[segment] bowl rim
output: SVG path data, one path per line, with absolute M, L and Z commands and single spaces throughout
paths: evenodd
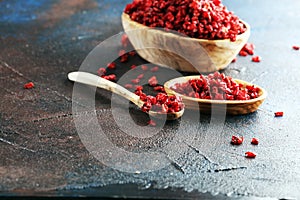
M 248 36 L 249 34 L 250 36 L 250 26 L 248 23 L 241 19 L 238 19 L 246 26 L 246 30 L 244 33 L 240 34 L 237 35 L 236 41 L 232 41 L 229 39 L 221 39 L 211 40 L 207 39 L 193 38 L 188 36 L 178 35 L 172 32 L 167 32 L 162 30 L 165 28 L 157 27 L 149 27 L 135 21 L 131 19 L 129 15 L 127 13 L 123 12 L 122 15 L 122 21 L 125 20 L 126 20 L 130 23 L 135 25 L 135 27 L 141 27 L 139 28 L 141 29 L 147 29 L 152 30 L 159 31 L 166 35 L 168 35 L 174 37 L 180 37 L 180 39 L 183 39 L 193 41 L 201 42 L 214 43 L 218 42 L 219 43 L 229 42 L 234 43 L 238 40 Z M 171 30 L 175 32 L 177 31 L 175 30 Z
M 182 97 L 182 99 L 185 99 L 191 101 L 200 103 L 215 104 L 232 104 L 230 105 L 237 104 L 252 104 L 258 101 L 263 101 L 266 99 L 267 95 L 267 93 L 265 89 L 255 84 L 250 83 L 246 81 L 238 79 L 232 79 L 238 83 L 240 83 L 246 85 L 252 85 L 259 88 L 261 92 L 260 93 L 259 97 L 253 99 L 247 100 L 217 100 L 203 99 L 191 97 L 189 97 L 183 94 L 178 93 L 171 89 L 170 87 L 176 83 L 181 83 L 186 82 L 191 79 L 198 79 L 199 77 L 199 75 L 193 75 L 191 76 L 185 76 L 172 79 L 166 82 L 165 81 L 164 87 L 167 93 L 170 94 L 170 93 L 175 95 L 178 96 Z

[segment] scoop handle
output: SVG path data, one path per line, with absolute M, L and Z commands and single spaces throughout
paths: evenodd
M 105 79 L 93 74 L 86 72 L 82 72 L 79 71 L 75 72 L 70 72 L 68 75 L 68 79 L 72 81 L 94 86 L 110 91 L 119 95 L 127 99 L 135 104 L 139 107 L 143 107 L 143 101 L 141 101 L 139 96 L 130 91 L 123 87 L 115 83 Z

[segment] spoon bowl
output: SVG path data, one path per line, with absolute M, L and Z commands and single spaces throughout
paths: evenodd
M 191 79 L 197 79 L 200 77 L 198 76 L 189 76 L 181 77 L 170 80 L 164 84 L 164 88 L 168 95 L 174 95 L 182 97 L 183 103 L 185 104 L 185 108 L 193 110 L 199 110 L 204 113 L 211 113 L 212 105 L 216 109 L 221 111 L 226 105 L 226 113 L 230 115 L 238 115 L 251 113 L 256 111 L 263 102 L 267 96 L 267 92 L 261 87 L 257 85 L 238 79 L 234 79 L 237 83 L 245 85 L 253 85 L 259 89 L 259 96 L 256 98 L 248 100 L 214 100 L 195 98 L 191 97 L 178 93 L 171 89 L 176 83 L 185 83 Z
M 107 80 L 96 75 L 86 72 L 81 72 L 77 71 L 79 72 L 72 72 L 68 74 L 68 79 L 72 81 L 97 87 L 108 90 L 121 96 L 127 99 L 132 102 L 140 108 L 144 105 L 145 102 L 141 100 L 139 96 L 119 85 L 113 82 Z M 174 120 L 179 118 L 183 115 L 184 111 L 184 108 L 178 112 L 174 112 L 166 113 L 161 112 L 149 111 L 148 114 L 156 118 L 160 118 L 161 119 L 165 118 L 168 120 Z

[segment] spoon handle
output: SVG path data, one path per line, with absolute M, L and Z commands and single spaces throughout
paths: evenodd
M 123 87 L 113 82 L 107 80 L 96 75 L 86 72 L 82 72 L 76 71 L 78 72 L 72 72 L 68 74 L 68 76 L 69 80 L 97 87 L 108 90 L 121 96 L 127 99 L 135 104 L 139 107 L 142 107 L 144 102 L 140 100 L 140 97 L 132 92 L 131 92 Z

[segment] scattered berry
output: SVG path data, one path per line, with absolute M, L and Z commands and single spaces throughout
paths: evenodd
M 134 84 L 138 84 L 140 81 L 140 79 L 134 79 L 130 81 Z
M 276 112 L 274 113 L 275 117 L 282 117 L 284 113 L 281 111 L 280 112 Z
M 128 60 L 128 55 L 126 54 L 122 55 L 120 58 L 120 62 L 123 63 L 127 62 Z
M 243 50 L 242 49 L 239 53 L 240 56 L 244 56 L 244 57 L 248 55 L 249 54 L 245 51 Z
M 159 67 L 157 66 L 154 67 L 150 69 L 152 70 L 149 71 L 153 72 L 157 72 L 159 69 Z
M 142 79 L 144 76 L 144 74 L 141 74 L 137 76 L 137 79 Z
M 157 126 L 156 125 L 156 122 L 152 120 L 150 120 L 148 121 L 148 125 L 149 125 L 153 127 Z
M 154 89 L 154 91 L 163 92 L 165 92 L 165 90 L 163 86 L 156 86 L 152 89 Z
M 23 88 L 24 86 L 24 89 L 31 89 L 35 86 L 33 82 L 29 82 L 25 84 L 24 84 Z
M 106 73 L 106 68 L 100 68 L 97 70 L 97 74 L 100 76 L 104 76 Z
M 128 89 L 132 89 L 133 87 L 133 85 L 131 84 L 125 84 L 125 86 L 124 87 Z
M 300 48 L 300 46 L 297 46 L 295 45 L 291 47 L 295 50 L 299 50 Z
M 252 59 L 253 62 L 260 62 L 261 61 L 261 57 L 259 56 L 253 56 Z
M 139 85 L 135 85 L 136 92 L 137 91 L 142 91 L 143 90 L 143 86 Z
M 252 138 L 251 143 L 251 144 L 256 145 L 258 145 L 259 142 L 257 138 Z
M 148 66 L 144 65 L 141 66 L 142 70 L 144 70 L 144 71 L 148 70 Z
M 158 82 L 156 76 L 152 76 L 148 81 L 149 85 L 154 87 L 155 86 L 159 83 Z
M 240 137 L 233 135 L 231 139 L 231 144 L 234 145 L 241 145 L 243 142 L 244 138 L 242 137 Z
M 115 69 L 116 67 L 116 63 L 112 62 L 110 63 L 108 63 L 107 66 L 109 69 Z
M 124 48 L 128 46 L 129 42 L 129 40 L 127 34 L 123 34 L 121 38 L 121 43 Z
M 135 56 L 136 54 L 136 52 L 135 51 L 131 51 L 127 53 L 131 56 Z
M 256 154 L 252 152 L 249 152 L 249 151 L 245 153 L 245 157 L 248 158 L 255 158 L 256 156 Z
M 103 78 L 110 81 L 116 81 L 116 75 L 114 74 L 109 74 L 111 75 L 103 76 L 101 77 Z
M 247 54 L 252 55 L 254 54 L 254 51 L 255 47 L 253 43 L 246 43 L 242 49 L 242 51 L 248 52 L 247 53 Z
M 131 68 L 132 69 L 136 69 L 137 66 L 135 65 L 131 65 L 130 69 Z
M 118 55 L 121 57 L 121 56 L 126 55 L 126 51 L 122 49 L 123 50 L 120 50 Z

